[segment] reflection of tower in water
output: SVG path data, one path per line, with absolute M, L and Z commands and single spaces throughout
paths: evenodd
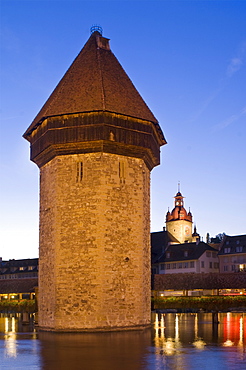
M 172 315 L 167 317 L 173 319 L 168 323 L 169 327 L 170 325 L 174 326 L 174 336 L 166 335 L 165 332 L 166 327 L 165 320 L 166 315 L 161 313 L 160 317 L 157 313 L 155 319 L 155 320 L 155 340 L 154 338 L 156 349 L 156 353 L 163 353 L 166 355 L 173 355 L 180 346 L 181 344 L 179 338 L 179 317 L 181 317 L 177 314 L 176 313 L 175 317 Z

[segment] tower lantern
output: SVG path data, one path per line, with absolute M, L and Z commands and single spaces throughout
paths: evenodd
M 40 167 L 40 230 L 39 283 L 39 324 L 42 330 L 61 331 L 89 331 L 134 329 L 148 326 L 150 321 L 150 170 L 160 163 L 160 147 L 166 142 L 158 122 L 137 91 L 110 49 L 109 39 L 103 37 L 100 29 L 94 28 L 86 44 L 24 134 L 31 147 L 31 159 Z

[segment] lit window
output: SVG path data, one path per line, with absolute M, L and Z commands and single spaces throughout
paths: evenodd
M 29 270 L 33 270 L 33 266 L 28 266 L 28 270 L 31 271 Z
M 22 271 L 24 270 L 24 267 L 19 267 L 19 270 Z

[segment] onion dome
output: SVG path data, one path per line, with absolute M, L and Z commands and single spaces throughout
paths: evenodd
M 170 214 L 169 210 L 166 215 L 166 222 L 170 221 L 179 220 L 184 220 L 192 222 L 192 215 L 190 211 L 190 209 L 188 215 L 186 209 L 184 208 L 184 204 L 183 200 L 184 198 L 181 193 L 179 190 L 174 198 L 175 200 L 174 202 L 175 206 Z

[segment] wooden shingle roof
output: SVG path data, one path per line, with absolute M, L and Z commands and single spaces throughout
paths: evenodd
M 42 122 L 45 118 L 60 115 L 74 114 L 84 112 L 88 112 L 105 111 L 124 115 L 150 121 L 159 127 L 158 122 L 134 86 L 122 67 L 119 62 L 110 49 L 109 44 L 109 40 L 101 36 L 100 32 L 94 31 L 81 51 L 68 70 L 37 115 L 30 126 L 26 131 L 23 136 L 27 139 L 32 130 Z
M 239 273 L 190 273 L 164 274 L 154 275 L 154 289 L 159 291 L 164 290 L 179 290 L 202 289 L 238 289 L 245 288 L 246 284 L 246 272 L 241 272 Z
M 27 293 L 34 292 L 36 287 L 38 286 L 38 279 L 37 277 L 35 278 L 15 279 L 0 280 L 0 294 L 19 293 Z

